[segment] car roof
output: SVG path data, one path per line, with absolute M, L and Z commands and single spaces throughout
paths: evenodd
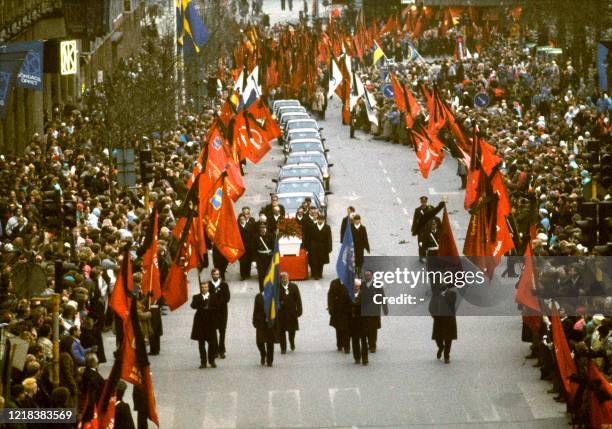
M 282 166 L 281 169 L 288 168 L 286 169 L 293 168 L 316 168 L 320 170 L 320 167 L 315 163 L 289 163 Z
M 294 156 L 305 156 L 316 155 L 320 155 L 323 153 L 319 151 L 293 151 L 295 152 L 292 152 L 288 155 L 289 157 Z
M 294 139 L 289 143 L 292 145 L 295 143 L 318 143 L 322 145 L 323 145 L 322 141 L 320 139 L 316 138 L 297 138 L 299 139 Z
M 315 193 L 309 192 L 289 192 L 285 193 L 277 193 L 276 195 L 279 199 L 284 198 L 307 197 L 311 197 L 311 199 L 316 200 L 316 202 L 320 204 L 320 201 Z
M 310 115 L 306 112 L 284 112 L 280 115 L 281 121 L 286 115 L 286 117 L 297 116 L 297 117 L 293 119 L 289 119 L 289 121 L 293 120 L 297 120 L 310 119 Z
M 307 119 L 294 119 L 289 121 L 289 122 L 294 121 L 298 121 L 311 122 L 316 124 L 316 120 L 312 119 L 313 118 L 309 118 Z
M 278 183 L 289 183 L 310 182 L 314 182 L 321 183 L 321 182 L 317 177 L 313 176 L 300 176 L 298 177 L 288 177 L 283 179 Z
M 273 104 L 273 106 L 284 104 L 287 105 L 300 105 L 300 104 L 299 100 L 295 99 L 282 99 L 278 100 L 275 100 Z M 292 103 L 290 104 L 285 104 L 287 103 Z
M 320 135 L 319 130 L 316 128 L 312 128 L 307 127 L 303 128 L 296 128 L 289 130 L 288 131 L 289 135 L 298 133 L 303 132 L 314 132 Z
M 304 106 L 291 104 L 292 105 L 281 105 L 278 110 L 287 109 L 301 109 L 301 111 L 306 111 L 305 107 Z

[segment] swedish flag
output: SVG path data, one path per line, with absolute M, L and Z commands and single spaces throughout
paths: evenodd
M 373 65 L 376 65 L 381 58 L 385 57 L 385 55 L 383 51 L 376 41 L 374 41 L 373 58 Z
M 280 286 L 279 266 L 280 262 L 280 254 L 277 240 L 272 259 L 267 274 L 264 279 L 264 292 L 263 290 L 264 308 L 268 324 L 271 325 L 276 319 L 280 306 L 279 290 Z
M 175 4 L 177 8 L 177 24 L 178 40 L 185 48 L 194 50 L 198 54 L 203 45 L 207 42 L 208 36 L 208 31 L 191 0 L 175 0 Z

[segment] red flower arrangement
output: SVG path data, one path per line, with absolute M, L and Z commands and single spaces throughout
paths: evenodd
M 300 224 L 293 218 L 282 218 L 278 224 L 278 237 L 297 237 L 302 239 L 302 229 Z

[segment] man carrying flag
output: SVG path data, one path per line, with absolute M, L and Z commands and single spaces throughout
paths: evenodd
M 268 367 L 272 367 L 274 356 L 274 349 L 275 331 L 277 315 L 280 308 L 279 285 L 279 273 L 280 255 L 278 242 L 276 242 L 273 255 L 269 267 L 268 272 L 264 279 L 263 285 L 260 285 L 260 292 L 255 296 L 252 322 L 253 326 L 256 330 L 256 343 L 260 353 L 260 362 L 263 367 L 265 363 Z
M 138 319 L 137 300 L 137 292 L 134 288 L 130 258 L 129 245 L 124 248 L 121 273 L 116 282 L 110 301 L 110 305 L 122 322 L 123 338 L 113 368 L 101 395 L 98 405 L 101 415 L 100 420 L 104 420 L 109 408 L 107 404 L 115 394 L 118 381 L 122 379 L 133 384 L 136 394 L 139 398 L 138 421 L 139 427 L 146 427 L 146 419 L 150 420 L 159 425 L 151 377 L 150 365 L 147 357 L 145 341 Z
M 346 227 L 345 230 L 340 251 L 337 259 L 336 268 L 337 274 L 340 281 L 347 291 L 349 297 L 354 303 L 354 283 L 356 270 L 355 263 L 355 252 L 352 231 L 352 227 Z

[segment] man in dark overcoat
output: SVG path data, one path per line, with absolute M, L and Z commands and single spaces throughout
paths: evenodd
M 219 269 L 215 268 L 211 271 L 211 279 L 208 283 L 210 292 L 213 296 L 215 305 L 215 312 L 216 329 L 218 332 L 218 354 L 221 359 L 225 359 L 226 348 L 225 347 L 225 338 L 228 316 L 228 304 L 231 298 L 229 286 L 226 282 L 222 280 Z
M 279 337 L 281 349 L 281 354 L 286 354 L 287 344 L 287 334 L 288 334 L 291 350 L 295 351 L 295 332 L 300 329 L 298 319 L 302 314 L 302 302 L 298 286 L 294 283 L 289 281 L 288 273 L 284 272 L 280 274 L 280 289 L 279 293 L 280 307 L 278 314 L 278 326 L 280 335 Z
M 272 367 L 274 356 L 274 346 L 275 338 L 276 320 L 268 322 L 266 317 L 263 294 L 263 286 L 259 287 L 260 292 L 255 296 L 252 320 L 253 327 L 256 329 L 256 342 L 261 358 L 260 362 L 263 367 L 266 363 L 268 367 Z
M 330 320 L 329 324 L 335 328 L 336 332 L 336 339 L 337 349 L 339 352 L 343 351 L 348 354 L 350 351 L 350 339 L 349 324 L 351 316 L 352 302 L 347 290 L 338 277 L 330 282 L 330 287 L 328 293 L 328 311 L 330 315 Z
M 388 306 L 385 301 L 381 304 L 382 300 L 378 298 L 375 300 L 375 295 L 382 295 L 383 299 L 385 295 L 383 287 L 377 287 L 374 285 L 373 272 L 367 269 L 364 273 L 364 279 L 361 288 L 363 307 L 363 316 L 366 332 L 368 338 L 369 352 L 376 353 L 377 347 L 377 334 L 379 329 L 381 329 L 381 313 L 388 316 Z
M 214 295 L 209 292 L 209 283 L 204 283 L 200 285 L 200 292 L 192 297 L 191 308 L 196 310 L 194 317 L 191 335 L 191 339 L 198 341 L 200 358 L 200 368 L 207 368 L 207 358 L 211 367 L 216 368 L 215 360 L 217 352 L 217 338 L 216 329 L 217 323 L 215 319 L 217 312 Z M 206 343 L 208 343 L 208 355 L 206 348 Z
M 361 222 L 361 218 L 359 214 L 354 214 L 353 221 L 351 228 L 354 246 L 355 266 L 355 273 L 359 278 L 361 275 L 361 270 L 363 265 L 364 253 L 366 250 L 370 254 L 370 247 L 366 227 Z
M 365 319 L 362 315 L 362 305 L 361 280 L 355 279 L 354 292 L 355 300 L 351 304 L 351 311 L 349 325 L 349 329 L 353 351 L 353 356 L 356 364 L 368 365 L 368 345 L 367 324 Z
M 453 289 L 453 285 L 449 284 L 432 284 L 432 296 L 429 307 L 429 311 L 433 318 L 433 327 L 432 338 L 436 343 L 438 348 L 436 358 L 440 359 L 444 353 L 444 360 L 446 364 L 450 363 L 450 354 L 452 341 L 457 339 L 456 310 L 456 293 Z
M 332 242 L 331 229 L 325 222 L 325 218 L 323 215 L 319 214 L 316 224 L 310 230 L 308 248 L 308 259 L 312 277 L 316 280 L 321 279 L 323 274 L 323 266 L 329 262 L 329 254 L 332 250 Z

